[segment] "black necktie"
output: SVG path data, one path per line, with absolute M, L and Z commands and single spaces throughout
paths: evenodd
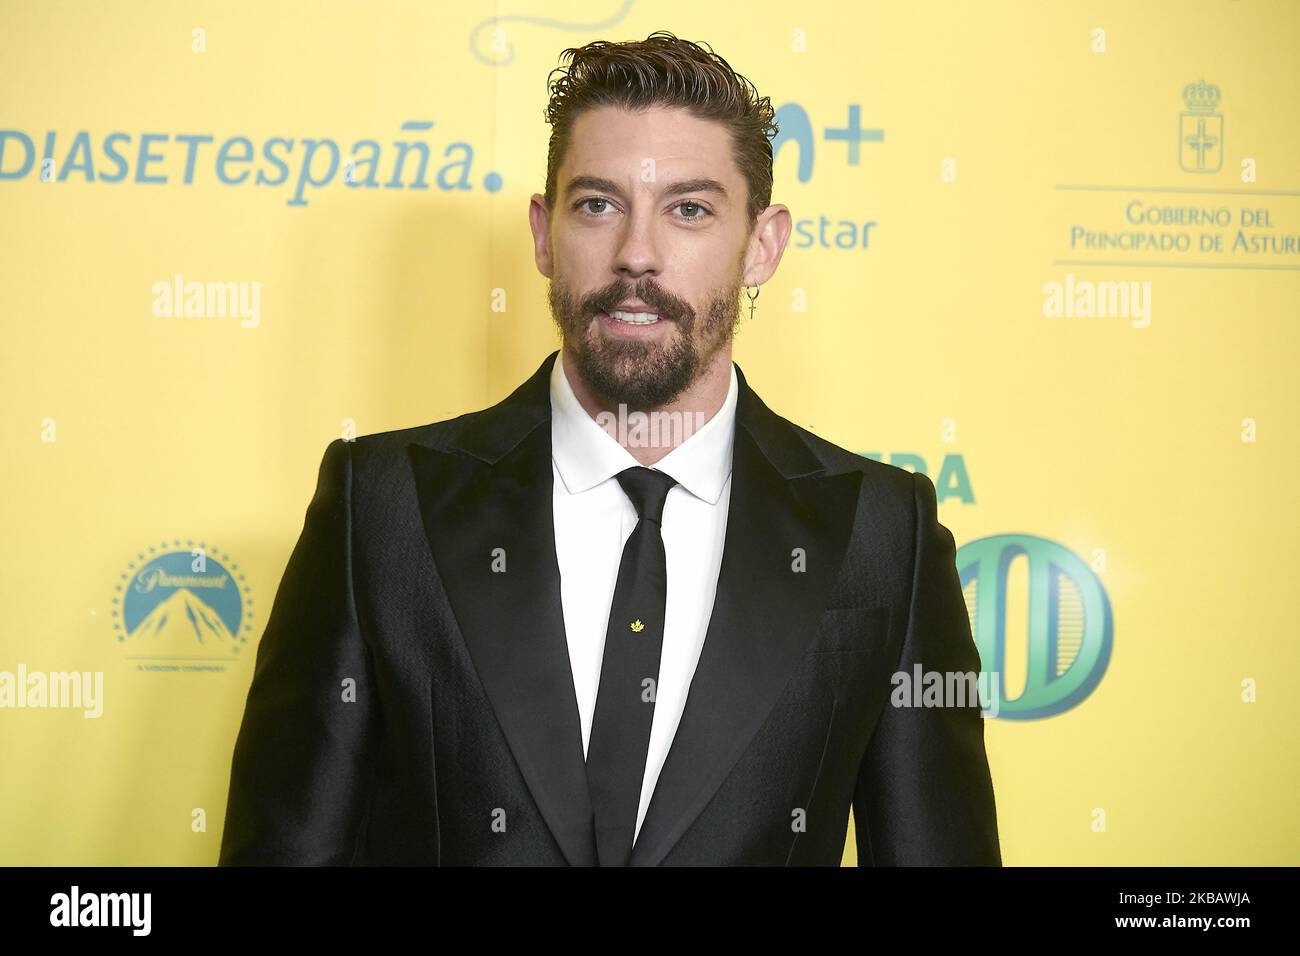
M 637 510 L 639 520 L 624 547 L 611 606 L 600 679 L 587 752 L 587 772 L 593 807 L 599 861 L 602 866 L 626 866 L 631 854 L 648 751 L 662 648 L 667 581 L 666 559 L 660 526 L 666 496 L 676 480 L 661 472 L 640 466 L 627 469 L 615 476 Z

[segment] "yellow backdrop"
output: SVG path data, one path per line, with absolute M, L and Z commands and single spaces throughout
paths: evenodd
M 501 399 L 558 344 L 532 257 L 525 208 L 546 172 L 545 80 L 563 47 L 666 30 L 710 44 L 781 109 L 774 200 L 790 206 L 798 227 L 780 268 L 737 338 L 736 357 L 760 395 L 781 413 L 844 447 L 929 473 L 939 487 L 986 669 L 1001 661 L 999 711 L 985 726 L 1007 864 L 1297 864 L 1297 642 L 1284 601 L 1297 565 L 1297 303 L 1300 299 L 1299 5 L 1292 2 L 1047 3 L 640 3 L 4 2 L 0 4 L 0 317 L 3 621 L 0 637 L 0 864 L 211 864 L 217 857 L 231 753 L 258 639 L 330 440 L 444 419 Z

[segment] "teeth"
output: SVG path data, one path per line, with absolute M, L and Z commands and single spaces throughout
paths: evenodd
M 658 314 L 646 312 L 629 312 L 617 310 L 608 313 L 614 318 L 632 324 L 650 324 L 659 320 Z

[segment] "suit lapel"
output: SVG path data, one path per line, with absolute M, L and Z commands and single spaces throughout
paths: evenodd
M 531 794 L 564 855 L 572 865 L 596 865 L 597 856 L 577 705 L 563 620 L 559 571 L 554 542 L 549 377 L 554 352 L 528 380 L 499 404 L 474 417 L 442 448 L 409 446 L 426 534 L 444 587 L 482 685 Z
M 441 447 L 409 445 L 424 526 L 442 583 L 489 701 L 534 800 L 570 864 L 596 865 L 597 855 L 577 705 L 564 626 L 553 519 L 549 376 L 559 353 L 553 351 L 530 378 L 499 404 L 466 419 Z M 861 473 L 829 474 L 800 438 L 753 393 L 737 366 L 739 388 L 731 492 L 722 561 L 712 614 L 683 714 L 632 853 L 631 865 L 657 865 L 701 812 L 757 732 L 814 635 L 828 592 L 838 573 L 855 516 Z M 494 554 L 505 557 L 505 572 L 493 571 Z M 804 555 L 806 570 L 795 572 L 797 553 Z
M 681 719 L 631 855 L 630 865 L 657 865 L 708 803 L 757 732 L 816 633 L 829 590 L 837 577 L 855 516 L 862 473 L 855 471 L 830 476 L 801 439 L 752 392 L 737 368 L 739 390 L 731 492 L 722 561 L 712 615 Z M 806 559 L 806 570 L 795 572 L 798 553 Z

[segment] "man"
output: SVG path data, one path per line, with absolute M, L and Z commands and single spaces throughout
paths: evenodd
M 552 89 L 547 191 L 530 202 L 536 258 L 564 344 L 524 383 L 494 407 L 421 427 L 332 443 L 260 645 L 234 759 L 221 863 L 639 865 L 840 863 L 852 805 L 860 864 L 1001 864 L 979 703 L 918 709 L 891 705 L 894 673 L 980 671 L 947 530 L 939 524 L 930 480 L 840 449 L 768 410 L 730 358 L 741 285 L 758 287 L 774 274 L 792 228 L 788 208 L 770 204 L 772 109 L 717 55 L 660 32 L 639 43 L 586 45 Z

